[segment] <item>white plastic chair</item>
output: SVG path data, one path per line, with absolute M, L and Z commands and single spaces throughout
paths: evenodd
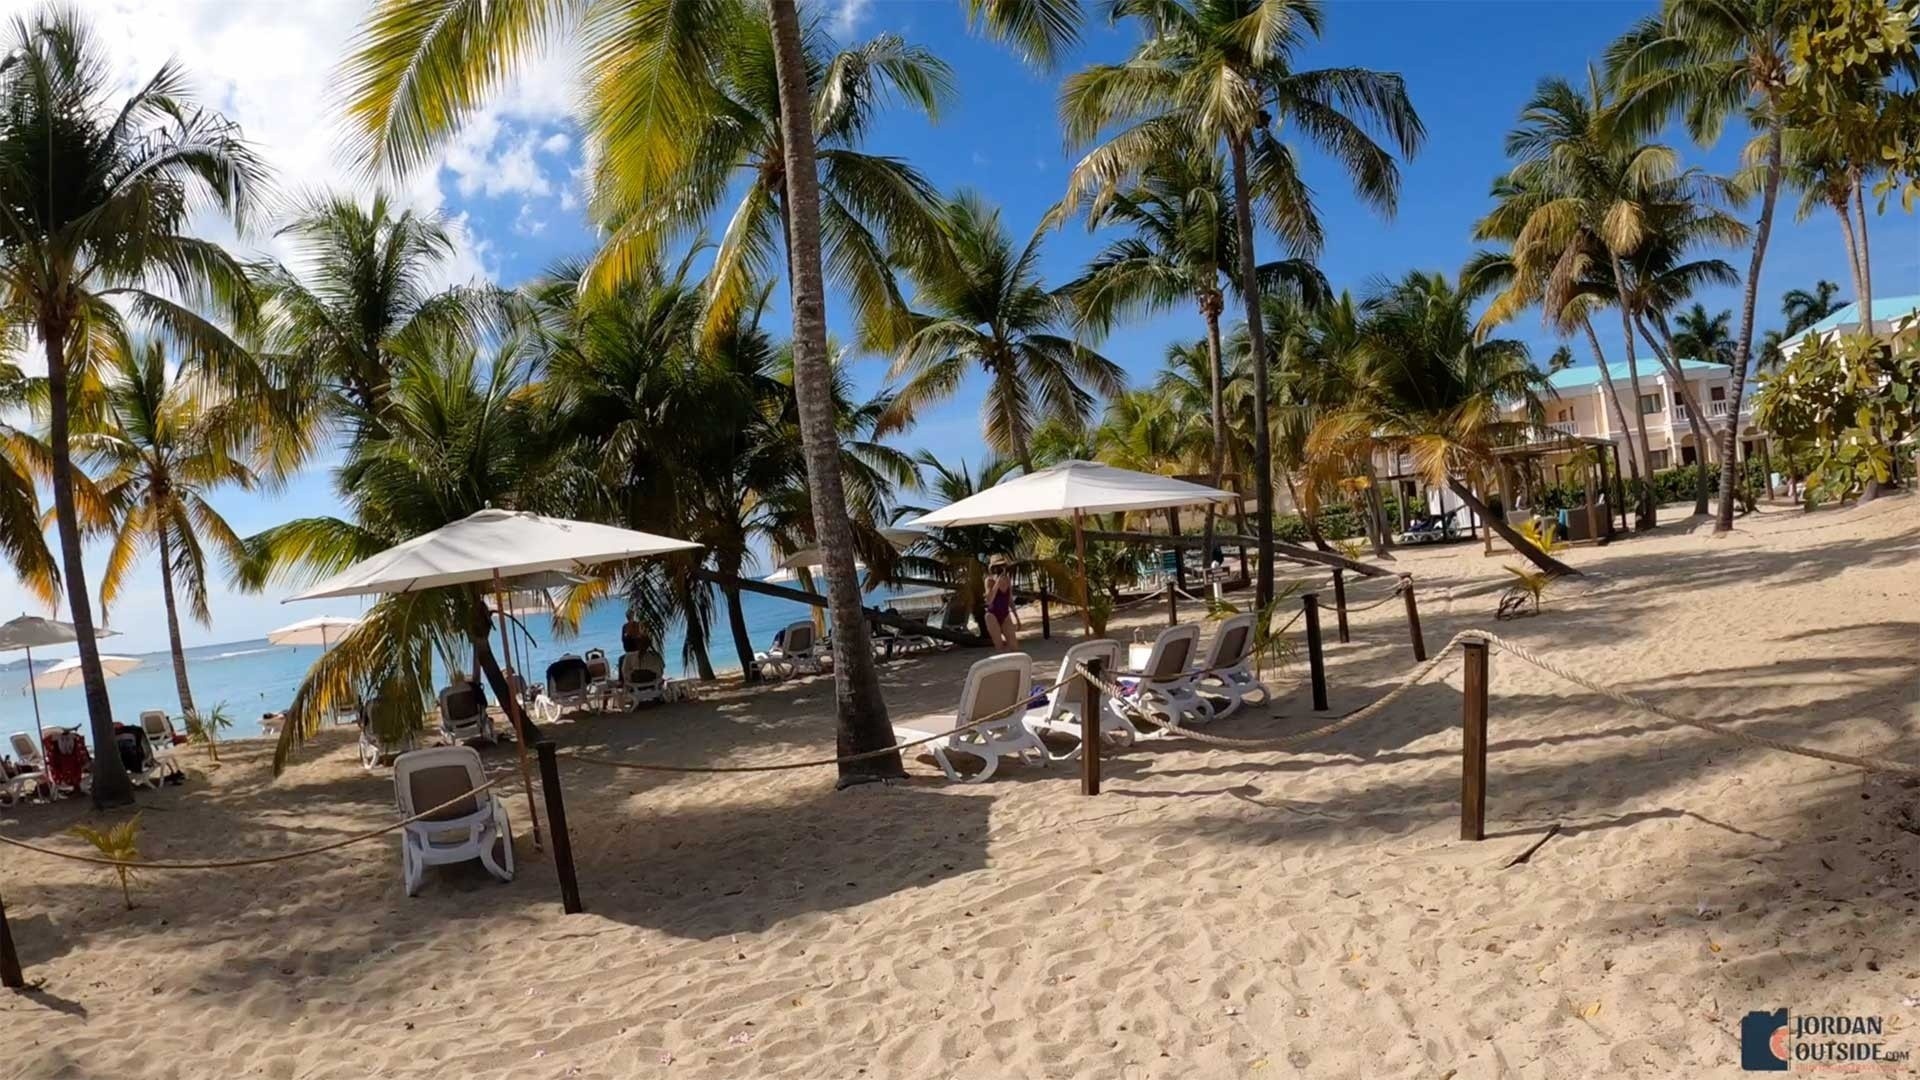
M 593 698 L 591 681 L 586 663 L 578 655 L 569 653 L 564 655 L 549 665 L 547 669 L 547 696 L 553 704 L 557 713 L 571 707 L 583 707 L 592 704 Z
M 1244 613 L 1229 618 L 1220 623 L 1206 656 L 1195 673 L 1195 687 L 1200 694 L 1225 698 L 1225 706 L 1216 709 L 1213 715 L 1215 719 L 1232 714 L 1252 695 L 1257 693 L 1262 704 L 1270 700 L 1272 691 L 1259 680 L 1251 664 L 1255 641 L 1254 614 Z
M 941 736 L 910 750 L 930 752 L 949 780 L 963 780 L 949 758 L 951 753 L 960 752 L 979 757 L 986 763 L 982 771 L 965 779 L 969 782 L 981 782 L 993 776 L 1002 757 L 1012 756 L 1046 765 L 1051 760 L 1043 741 L 1025 724 L 1025 713 L 1018 710 L 997 720 L 964 731 L 952 730 L 942 733 L 933 724 L 924 729 L 902 724 L 892 725 L 897 739 L 903 742 Z M 993 715 L 1031 698 L 1032 659 L 1024 653 L 1010 653 L 979 660 L 969 669 L 955 715 L 955 729 L 980 717 Z
M 373 715 L 384 707 L 383 699 L 376 695 L 364 700 L 360 706 L 358 719 L 359 733 L 359 756 L 364 769 L 370 771 L 381 765 L 394 761 L 403 754 L 414 750 L 415 734 L 410 730 L 397 740 L 383 739 L 374 730 Z
M 404 888 L 408 896 L 418 895 L 426 867 L 478 859 L 490 874 L 502 881 L 513 880 L 514 862 L 510 824 L 504 802 L 489 792 L 467 796 L 424 819 L 402 827 L 402 863 Z M 395 795 L 402 815 L 409 818 L 480 787 L 486 781 L 480 757 L 470 746 L 449 746 L 410 751 L 399 756 L 394 762 Z
M 152 755 L 167 775 L 183 772 L 175 753 L 174 731 L 168 714 L 161 710 L 145 710 L 140 715 L 140 725 L 146 733 Z
M 644 703 L 665 701 L 662 673 L 664 663 L 658 653 L 651 650 L 645 653 L 630 652 L 622 655 L 619 668 L 619 689 L 624 698 L 623 707 L 628 710 Z
M 457 743 L 481 738 L 492 743 L 496 738 L 491 715 L 482 703 L 476 687 L 466 681 L 459 681 L 438 691 L 437 699 L 441 730 L 452 741 Z
M 31 797 L 43 788 L 50 794 L 52 787 L 47 777 L 42 757 L 31 736 L 23 732 L 11 733 L 9 740 L 18 770 L 16 774 L 4 780 L 5 799 L 10 803 L 16 802 L 23 797 Z
M 1063 656 L 1055 682 L 1074 680 L 1052 690 L 1048 704 L 1031 709 L 1026 715 L 1027 726 L 1037 731 L 1070 736 L 1078 743 L 1084 738 L 1081 718 L 1082 706 L 1082 685 L 1077 676 L 1078 667 L 1099 660 L 1103 662 L 1104 678 L 1112 678 L 1121 666 L 1121 644 L 1110 639 L 1094 639 L 1076 644 Z M 1115 708 L 1110 699 L 1103 695 L 1099 727 L 1102 737 L 1120 747 L 1130 746 L 1136 738 L 1136 730 Z M 1081 747 L 1077 744 L 1070 752 L 1053 756 L 1053 760 L 1074 760 L 1081 755 Z
M 754 661 L 766 678 L 785 678 L 804 672 L 817 673 L 820 669 L 815 642 L 814 626 L 810 620 L 800 620 L 790 624 L 780 632 L 779 643 L 762 652 L 755 653 Z
M 1202 725 L 1213 718 L 1212 706 L 1198 694 L 1189 666 L 1198 647 L 1199 627 L 1194 624 L 1182 624 L 1164 629 L 1154 641 L 1145 664 L 1140 670 L 1122 673 L 1136 681 L 1128 696 L 1135 707 L 1145 712 L 1163 717 L 1167 723 L 1179 726 L 1185 724 Z

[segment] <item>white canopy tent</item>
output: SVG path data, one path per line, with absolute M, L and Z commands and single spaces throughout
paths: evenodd
M 489 584 L 495 595 L 494 610 L 509 609 L 504 597 L 508 581 L 546 572 L 571 572 L 606 563 L 700 548 L 700 544 L 602 524 L 548 517 L 524 511 L 485 509 L 356 563 L 289 600 L 356 595 L 398 594 L 459 585 Z M 539 841 L 539 821 L 523 737 L 515 740 L 537 845 Z M 517 735 L 525 730 L 519 702 L 509 694 L 503 705 Z
M 1015 477 L 909 522 L 915 528 L 994 524 L 1070 517 L 1073 523 L 1082 605 L 1088 600 L 1083 519 L 1086 514 L 1149 510 L 1212 503 L 1230 503 L 1238 497 L 1230 492 L 1154 474 L 1143 473 L 1094 462 L 1069 460 L 1048 468 Z

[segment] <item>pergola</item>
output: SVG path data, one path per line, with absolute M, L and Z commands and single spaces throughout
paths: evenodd
M 1617 444 L 1610 439 L 1567 434 L 1548 429 L 1526 442 L 1494 449 L 1501 490 L 1507 494 L 1504 509 L 1512 509 L 1511 493 L 1518 492 L 1533 506 L 1532 477 L 1537 469 L 1544 481 L 1551 466 L 1555 483 L 1563 482 L 1568 468 L 1578 468 L 1586 493 L 1587 537 L 1573 542 L 1608 543 L 1616 534 L 1612 515 L 1618 512 L 1620 532 L 1628 529 L 1627 500 L 1621 478 Z M 1598 512 L 1598 499 L 1604 496 L 1610 501 L 1605 517 Z M 1588 450 L 1592 453 L 1583 466 L 1575 466 L 1574 457 Z

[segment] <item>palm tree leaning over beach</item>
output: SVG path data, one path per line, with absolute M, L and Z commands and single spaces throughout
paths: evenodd
M 1792 0 L 1663 0 L 1660 12 L 1640 20 L 1607 50 L 1608 76 L 1617 100 L 1609 123 L 1630 137 L 1651 134 L 1677 112 L 1696 141 L 1706 146 L 1716 141 L 1729 118 L 1744 117 L 1759 133 L 1757 154 L 1761 204 L 1745 280 L 1732 369 L 1729 415 L 1737 420 L 1745 388 L 1754 334 L 1759 284 L 1784 173 L 1782 94 L 1789 80 L 1788 42 L 1808 7 Z M 1732 530 L 1735 503 L 1737 422 L 1729 422 L 1720 445 L 1721 469 L 1716 536 Z
M 113 516 L 113 542 L 100 582 L 100 610 L 103 620 L 126 583 L 136 559 L 151 548 L 157 555 L 176 687 L 183 716 L 197 716 L 181 640 L 177 589 L 184 591 L 188 612 L 204 626 L 212 625 L 207 589 L 209 549 L 233 566 L 246 556 L 239 536 L 206 499 L 213 488 L 229 485 L 250 491 L 260 480 L 246 461 L 254 428 L 252 412 L 210 387 L 169 373 L 168 354 L 158 341 L 149 341 L 116 352 L 98 390 L 100 408 L 95 422 L 90 402 L 81 402 L 82 428 L 73 435 L 73 447 L 96 472 L 95 484 Z
M 201 371 L 237 372 L 246 355 L 205 313 L 246 321 L 250 299 L 242 266 L 218 244 L 186 234 L 190 218 L 209 210 L 246 229 L 263 180 L 263 168 L 232 123 L 191 100 L 184 71 L 169 62 L 122 102 L 109 99 L 116 82 L 102 48 L 79 13 L 53 6 L 11 22 L 9 55 L 0 71 L 0 200 L 0 309 L 8 325 L 38 336 L 46 358 L 52 492 L 69 617 L 75 629 L 94 748 L 92 801 L 100 808 L 131 803 L 131 782 L 115 753 L 112 713 L 100 664 L 85 570 L 71 456 L 72 390 L 97 367 L 130 320 L 178 342 L 183 358 Z
M 950 397 L 974 367 L 990 376 L 981 418 L 987 447 L 1032 469 L 1031 436 L 1043 413 L 1083 425 L 1091 419 L 1096 398 L 1112 397 L 1125 387 L 1120 367 L 1075 339 L 1077 317 L 1070 291 L 1047 289 L 1037 268 L 1047 225 L 1043 224 L 1017 248 L 995 210 L 976 194 L 963 192 L 946 204 L 939 240 L 919 251 L 899 253 L 916 283 L 915 309 L 891 373 L 903 378 L 881 432 L 894 430 L 917 411 Z
M 1374 140 L 1379 132 L 1403 155 L 1413 154 L 1425 135 L 1399 76 L 1355 68 L 1296 71 L 1296 52 L 1323 31 L 1322 11 L 1316 0 L 1119 0 L 1109 8 L 1113 19 L 1138 19 L 1148 37 L 1121 63 L 1094 65 L 1068 78 L 1062 90 L 1061 113 L 1068 142 L 1083 146 L 1107 134 L 1107 140 L 1081 160 L 1069 179 L 1069 199 L 1124 183 L 1170 147 L 1208 154 L 1224 143 L 1231 173 L 1239 281 L 1255 281 L 1255 205 L 1293 255 L 1313 258 L 1320 248 L 1320 227 L 1293 151 L 1276 130 L 1286 124 L 1339 162 L 1364 202 L 1389 215 L 1397 204 L 1400 176 L 1392 153 Z M 1264 607 L 1273 596 L 1272 474 L 1267 365 L 1256 363 L 1253 462 L 1260 555 L 1255 604 Z M 1253 356 L 1266 356 L 1257 289 L 1243 289 Z

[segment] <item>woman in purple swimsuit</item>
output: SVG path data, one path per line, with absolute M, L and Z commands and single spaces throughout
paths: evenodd
M 996 650 L 1013 651 L 1018 649 L 1019 618 L 1013 602 L 1014 588 L 1010 562 L 1003 557 L 997 557 L 990 562 L 986 590 L 987 626 L 989 636 Z

